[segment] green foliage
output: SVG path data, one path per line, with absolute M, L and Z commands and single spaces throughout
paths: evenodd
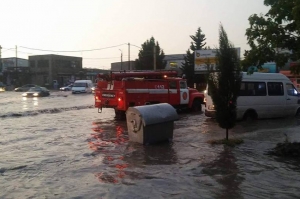
M 182 70 L 183 74 L 185 74 L 187 81 L 188 86 L 190 86 L 191 87 L 193 83 L 194 79 L 194 53 L 191 53 L 190 49 L 188 49 L 186 53 L 186 56 L 184 56 L 184 63 L 183 61 L 182 65 L 180 69 Z
M 195 60 L 194 54 L 196 50 L 201 50 L 206 44 L 204 41 L 206 40 L 205 35 L 204 33 L 203 35 L 201 28 L 199 27 L 196 32 L 195 35 L 191 35 L 190 37 L 192 40 L 190 48 L 186 52 L 186 56 L 184 57 L 184 61 L 180 69 L 181 69 L 184 75 L 185 73 L 187 81 L 187 82 L 190 87 L 193 84 L 194 80 L 194 58 Z
M 252 65 L 260 67 L 266 62 L 274 61 L 278 67 L 283 67 L 288 60 L 296 60 L 300 59 L 300 0 L 265 0 L 264 4 L 271 7 L 267 14 L 261 15 L 253 14 L 248 18 L 250 26 L 246 31 L 247 40 L 252 50 L 244 52 L 245 60 L 242 67 L 246 68 Z
M 142 44 L 142 48 L 139 52 L 138 56 L 139 58 L 135 60 L 136 62 L 136 69 L 141 70 L 153 70 L 154 68 L 154 48 L 155 46 L 156 64 L 156 69 L 164 69 L 166 65 L 166 61 L 165 63 L 163 60 L 165 56 L 164 52 L 160 47 L 158 42 L 155 43 L 155 39 L 152 37 L 148 40 Z
M 200 50 L 207 44 L 203 42 L 206 40 L 205 36 L 202 32 L 201 28 L 199 27 L 196 32 L 195 35 L 191 35 L 190 37 L 192 40 L 190 48 L 193 52 L 197 50 Z
M 208 76 L 208 83 L 211 95 L 215 108 L 216 119 L 220 127 L 226 129 L 226 137 L 228 140 L 228 129 L 234 128 L 236 121 L 236 103 L 241 82 L 241 76 L 239 62 L 239 58 L 237 54 L 236 50 L 233 45 L 229 41 L 227 35 L 222 25 L 220 25 L 219 36 L 219 48 L 217 52 L 217 64 L 216 68 L 217 72 L 215 73 L 211 71 Z

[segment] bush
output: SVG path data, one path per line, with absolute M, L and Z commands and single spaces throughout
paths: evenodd
M 286 142 L 282 143 L 278 143 L 275 148 L 274 148 L 269 152 L 267 153 L 270 155 L 280 156 L 287 157 L 300 157 L 300 143 L 298 142 Z
M 218 145 L 222 144 L 227 146 L 234 147 L 237 145 L 242 144 L 244 141 L 241 139 L 224 139 L 220 140 L 212 140 L 208 141 L 208 143 L 213 145 L 218 144 Z

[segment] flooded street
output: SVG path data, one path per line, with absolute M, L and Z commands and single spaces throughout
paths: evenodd
M 230 130 L 229 137 L 243 138 L 244 143 L 234 148 L 226 147 L 219 145 L 213 146 L 207 143 L 207 140 L 225 138 L 225 130 L 219 128 L 215 121 L 206 117 L 202 114 L 180 114 L 180 120 L 175 122 L 174 138 L 172 143 L 145 146 L 128 141 L 126 121 L 115 120 L 113 109 L 103 109 L 103 113 L 99 114 L 94 106 L 93 95 L 73 95 L 68 92 L 53 92 L 50 97 L 41 98 L 23 99 L 21 93 L 11 92 L 2 92 L 0 96 L 0 149 L 1 153 L 0 170 L 0 198 L 103 198 L 107 199 L 116 198 L 223 198 L 299 198 L 300 194 L 300 160 L 286 159 L 265 155 L 269 150 L 275 147 L 278 142 L 283 142 L 286 138 L 285 133 L 290 141 L 300 141 L 300 123 L 294 118 L 255 121 L 251 123 L 239 122 L 234 129 Z

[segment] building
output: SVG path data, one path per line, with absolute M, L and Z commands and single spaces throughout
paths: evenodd
M 164 61 L 166 62 L 166 66 L 165 69 L 169 70 L 173 70 L 177 71 L 178 75 L 181 76 L 182 76 L 182 70 L 180 69 L 182 65 L 184 62 L 184 56 L 186 56 L 186 54 L 174 54 L 172 55 L 165 55 Z
M 87 68 L 83 68 L 83 70 L 85 74 L 85 78 L 88 79 L 93 80 L 91 81 L 95 83 L 97 78 L 97 75 L 100 73 L 109 73 L 110 71 L 111 70 L 97 69 Z
M 9 58 L 2 58 L 1 61 L 2 69 L 0 72 L 2 77 L 1 78 L 3 83 L 9 86 L 11 85 L 15 85 L 19 86 L 20 85 L 24 82 L 27 83 L 31 83 L 29 82 L 28 82 L 30 78 L 29 61 L 26 59 L 19 58 L 15 57 L 11 57 Z
M 285 65 L 284 67 L 280 69 L 280 73 L 284 74 L 286 76 L 291 80 L 294 85 L 298 90 L 299 92 L 300 90 L 300 75 L 298 75 L 292 74 L 291 69 L 291 67 L 298 67 L 298 71 L 300 71 L 300 63 L 299 61 L 297 62 L 291 62 Z
M 41 55 L 29 56 L 29 66 L 32 76 L 32 83 L 43 86 L 49 87 L 53 87 L 53 82 L 57 82 L 59 86 L 65 85 L 75 81 L 77 79 L 82 79 L 85 75 L 82 68 L 82 58 L 80 57 L 66 56 L 50 54 L 48 55 Z
M 136 69 L 135 65 L 135 61 L 126 61 L 124 62 L 119 62 L 111 63 L 111 71 L 129 70 L 134 70 Z

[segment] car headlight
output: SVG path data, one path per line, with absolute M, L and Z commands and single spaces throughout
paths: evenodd
M 27 96 L 27 93 L 23 93 L 22 96 L 25 97 Z
M 34 93 L 33 96 L 38 96 L 39 94 L 38 93 Z

